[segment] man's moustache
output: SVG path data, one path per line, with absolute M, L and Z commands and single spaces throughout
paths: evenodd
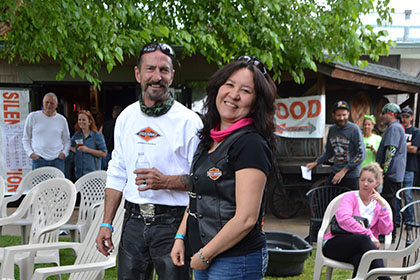
M 151 82 L 147 83 L 147 86 L 160 85 L 158 86 L 166 87 L 166 84 L 164 82 L 160 81 L 156 82 Z

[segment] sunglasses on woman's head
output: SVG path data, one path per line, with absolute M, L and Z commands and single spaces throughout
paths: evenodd
M 165 54 L 171 57 L 174 57 L 175 54 L 172 48 L 167 44 L 163 43 L 159 43 L 155 42 L 156 43 L 151 43 L 147 44 L 142 48 L 140 53 L 140 57 L 145 53 L 153 52 L 157 50 L 160 50 Z
M 247 64 L 251 64 L 257 67 L 265 77 L 267 74 L 267 70 L 263 63 L 257 58 L 254 56 L 250 56 L 242 55 L 244 56 L 240 56 L 237 60 L 244 60 Z

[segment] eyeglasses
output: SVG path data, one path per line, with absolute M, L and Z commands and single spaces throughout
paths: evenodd
M 250 56 L 242 55 L 244 56 L 240 56 L 237 60 L 244 60 L 247 64 L 251 64 L 257 67 L 266 78 L 267 72 L 267 70 L 263 63 L 257 58 L 254 56 Z
M 165 54 L 173 58 L 175 54 L 173 49 L 168 44 L 155 42 L 154 43 L 150 43 L 145 45 L 141 50 L 139 57 L 140 57 L 145 53 L 153 52 L 157 50 L 160 50 Z

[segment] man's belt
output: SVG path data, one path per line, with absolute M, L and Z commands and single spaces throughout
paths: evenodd
M 125 203 L 125 207 L 126 211 L 127 211 L 133 215 L 143 219 L 145 224 L 149 225 L 160 220 L 158 216 L 164 214 L 175 214 L 181 211 L 184 211 L 186 207 L 184 206 L 172 206 L 156 204 L 138 204 L 132 203 L 126 200 Z

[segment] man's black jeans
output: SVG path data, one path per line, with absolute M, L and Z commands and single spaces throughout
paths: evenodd
M 154 216 L 154 221 L 150 223 L 146 221 L 137 213 L 126 211 L 124 219 L 123 227 L 118 257 L 118 279 L 131 279 L 148 280 L 152 279 L 153 266 L 160 278 L 158 279 L 167 280 L 187 280 L 191 279 L 191 273 L 189 267 L 189 255 L 185 259 L 186 266 L 178 267 L 174 265 L 170 257 L 170 253 L 174 242 L 174 238 L 184 213 L 186 207 L 174 207 L 174 209 Z

